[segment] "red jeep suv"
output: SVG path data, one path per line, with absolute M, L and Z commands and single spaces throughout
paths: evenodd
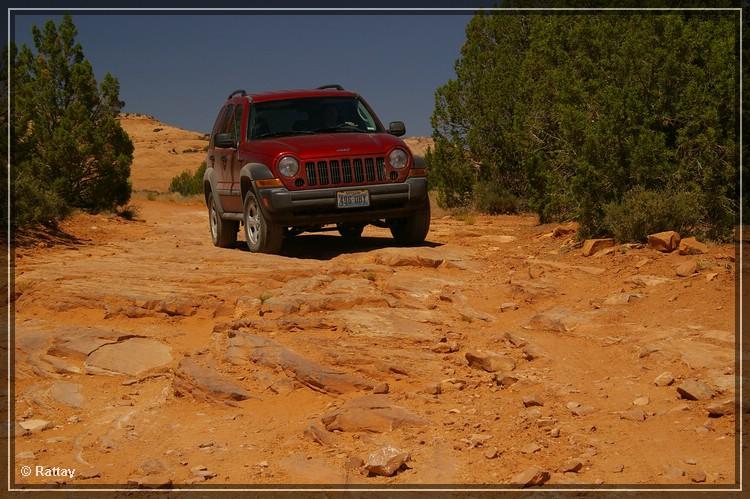
M 328 85 L 315 89 L 249 94 L 243 90 L 232 92 L 220 111 L 211 134 L 204 183 L 205 200 L 208 208 L 211 237 L 216 246 L 227 247 L 235 244 L 240 223 L 244 224 L 245 238 L 252 252 L 279 253 L 284 237 L 307 231 L 321 231 L 334 224 L 343 237 L 358 238 L 366 224 L 389 228 L 396 241 L 401 244 L 417 244 L 424 240 L 429 230 L 430 216 L 425 168 L 416 166 L 410 150 L 400 138 L 406 131 L 403 122 L 391 122 L 387 131 L 370 107 L 358 94 L 344 90 L 340 85 Z

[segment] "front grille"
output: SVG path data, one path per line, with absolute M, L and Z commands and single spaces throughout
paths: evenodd
M 305 161 L 305 168 L 306 186 L 311 187 L 334 185 L 355 185 L 367 183 L 386 182 L 389 178 L 385 170 L 385 162 L 383 157 L 369 157 L 334 160 Z M 394 180 L 392 174 L 389 179 Z

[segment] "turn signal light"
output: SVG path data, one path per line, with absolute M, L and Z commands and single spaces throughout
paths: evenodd
M 283 187 L 281 180 L 277 178 L 273 178 L 271 179 L 260 179 L 255 181 L 256 187 Z

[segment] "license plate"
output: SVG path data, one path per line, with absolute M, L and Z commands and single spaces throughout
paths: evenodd
M 369 198 L 369 191 L 365 190 L 355 190 L 351 191 L 343 191 L 337 192 L 337 208 L 343 208 L 366 207 L 370 205 Z

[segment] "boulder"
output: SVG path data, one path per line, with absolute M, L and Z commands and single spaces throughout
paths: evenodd
M 732 399 L 727 399 L 722 401 L 712 404 L 707 407 L 708 412 L 710 417 L 721 417 L 727 415 L 731 415 L 735 413 L 735 401 Z
M 582 251 L 582 255 L 585 257 L 591 256 L 606 248 L 613 247 L 615 243 L 614 239 L 610 238 L 605 238 L 603 239 L 590 239 L 585 241 L 583 245 Z
M 679 254 L 684 255 L 695 255 L 704 254 L 708 252 L 708 247 L 703 243 L 699 241 L 694 237 L 686 237 L 688 238 L 681 239 L 679 245 Z
M 648 246 L 653 249 L 663 252 L 671 252 L 677 249 L 681 239 L 679 233 L 672 231 L 667 231 L 649 235 L 648 236 Z

